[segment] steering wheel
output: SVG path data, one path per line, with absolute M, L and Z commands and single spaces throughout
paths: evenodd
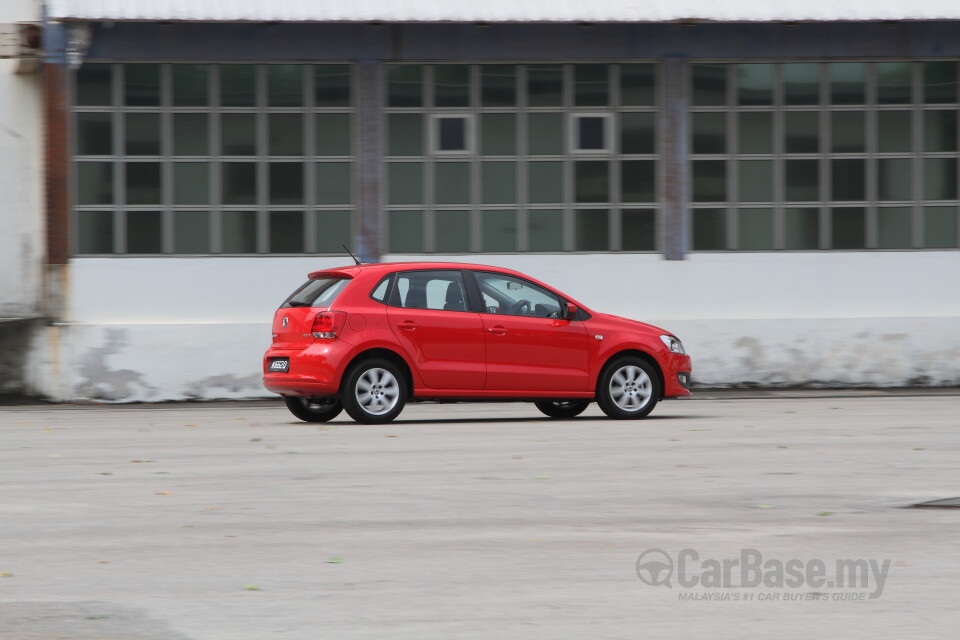
M 508 312 L 511 315 L 530 315 L 531 307 L 530 301 L 525 299 L 519 300 L 511 306 Z

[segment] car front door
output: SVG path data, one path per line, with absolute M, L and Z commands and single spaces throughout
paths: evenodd
M 485 375 L 483 323 L 477 313 L 469 310 L 462 273 L 459 269 L 398 272 L 388 302 L 388 317 L 394 334 L 426 386 L 437 389 L 480 390 L 484 388 Z
M 589 377 L 587 333 L 582 321 L 564 319 L 565 302 L 552 292 L 519 277 L 494 272 L 474 271 L 473 275 L 482 300 L 483 310 L 481 314 L 486 342 L 486 389 L 496 391 L 586 391 Z

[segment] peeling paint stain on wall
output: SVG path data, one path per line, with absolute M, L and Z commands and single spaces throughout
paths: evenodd
M 103 346 L 91 349 L 81 357 L 78 372 L 83 381 L 76 386 L 74 395 L 78 398 L 108 401 L 118 401 L 131 400 L 136 387 L 140 387 L 150 395 L 156 394 L 156 389 L 145 382 L 142 373 L 128 369 L 111 369 L 107 363 L 107 357 L 121 353 L 128 344 L 126 330 L 118 328 L 105 329 L 105 342 Z
M 207 377 L 187 384 L 184 393 L 188 398 L 203 399 L 220 397 L 224 394 L 210 393 L 214 389 L 222 389 L 234 393 L 240 393 L 244 391 L 255 391 L 254 395 L 262 395 L 261 374 L 257 373 L 246 376 L 237 376 L 233 374 L 225 374 Z

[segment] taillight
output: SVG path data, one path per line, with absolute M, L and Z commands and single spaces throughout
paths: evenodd
M 311 331 L 314 338 L 323 338 L 328 339 L 335 338 L 341 333 L 346 321 L 346 312 L 340 311 L 324 311 L 317 314 L 313 322 Z

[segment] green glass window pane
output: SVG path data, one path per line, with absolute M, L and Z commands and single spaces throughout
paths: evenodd
M 221 132 L 222 154 L 228 156 L 247 156 L 256 155 L 256 116 L 252 114 L 231 114 L 221 115 Z
M 470 212 L 465 210 L 448 211 L 444 210 L 439 210 L 434 213 L 435 225 L 435 252 L 440 253 L 468 253 L 470 249 Z
M 831 117 L 831 151 L 835 153 L 861 153 L 865 151 L 865 116 L 863 111 L 845 112 L 832 112 Z
M 621 154 L 652 154 L 656 152 L 656 114 L 645 112 L 638 113 L 626 112 L 620 114 L 621 139 Z
M 110 106 L 112 102 L 112 65 L 104 63 L 84 63 L 76 72 L 76 95 L 75 99 L 78 106 Z
M 693 202 L 720 202 L 726 200 L 726 161 L 698 160 L 692 162 Z
M 160 64 L 124 64 L 124 104 L 128 106 L 160 106 Z
M 257 214 L 253 211 L 226 211 L 221 214 L 222 236 L 222 252 L 226 254 L 246 254 L 257 253 Z
M 911 111 L 879 111 L 877 115 L 878 123 L 878 148 L 880 152 L 909 152 L 911 148 Z
M 78 254 L 110 254 L 114 252 L 114 225 L 112 212 L 92 211 L 81 211 L 76 214 L 78 218 Z
M 251 162 L 221 163 L 222 202 L 226 204 L 257 204 L 257 197 L 256 164 Z
M 173 105 L 178 107 L 201 106 L 207 106 L 209 101 L 208 95 L 209 69 L 208 65 L 196 64 L 171 64 L 173 89 Z
M 481 119 L 481 147 L 483 155 L 516 155 L 516 118 L 514 114 L 498 114 L 482 114 Z
M 861 159 L 841 159 L 833 158 L 831 162 L 832 201 L 857 201 L 866 199 L 866 161 Z
M 924 111 L 924 151 L 931 152 L 957 152 L 957 110 L 952 110 Z
M 270 113 L 268 117 L 268 147 L 270 156 L 303 156 L 303 116 L 298 113 Z
M 387 93 L 389 107 L 422 107 L 423 82 L 422 78 L 423 72 L 421 65 L 387 65 Z
M 420 204 L 424 203 L 423 182 L 423 163 L 388 163 L 388 204 Z
M 622 160 L 621 165 L 621 202 L 656 202 L 656 161 L 650 160 Z
M 352 164 L 345 162 L 330 163 L 326 162 L 315 164 L 316 204 L 350 204 L 352 200 L 353 187 L 352 172 Z
M 517 215 L 515 211 L 508 211 L 499 210 L 495 211 L 481 211 L 481 252 L 488 253 L 513 252 L 517 250 Z
M 911 168 L 911 160 L 907 158 L 898 158 L 894 159 L 877 159 L 877 177 L 878 199 L 882 201 L 904 201 L 912 199 L 912 188 L 913 182 Z
M 923 162 L 924 178 L 924 200 L 952 200 L 957 198 L 957 158 L 925 158 Z
M 174 204 L 178 205 L 201 204 L 209 203 L 210 197 L 209 167 L 207 163 L 185 163 L 179 162 L 173 164 L 174 192 Z
M 512 65 L 481 65 L 481 104 L 486 107 L 511 107 L 516 105 L 516 67 Z
M 818 153 L 820 136 L 818 124 L 819 116 L 818 112 L 785 112 L 784 117 L 784 144 L 786 153 Z
M 269 172 L 269 200 L 271 204 L 302 204 L 304 200 L 304 165 L 299 162 L 276 162 L 268 164 Z
M 155 113 L 127 113 L 125 117 L 125 134 L 126 146 L 125 151 L 127 155 L 149 155 L 154 156 L 160 154 L 160 115 Z
M 433 71 L 434 105 L 438 107 L 466 107 L 470 105 L 470 90 L 469 65 L 450 65 L 434 65 Z
M 737 64 L 736 70 L 738 93 L 738 105 L 773 105 L 773 64 Z
M 561 65 L 531 65 L 527 67 L 528 104 L 532 107 L 544 107 L 561 106 L 563 102 L 563 74 Z
M 957 61 L 951 61 L 923 62 L 924 88 L 924 103 L 931 104 L 956 103 L 958 99 L 957 84 Z
M 146 163 L 128 163 L 124 164 L 126 177 L 126 204 L 158 204 L 162 201 L 161 190 L 161 164 L 157 162 L 148 162 Z
M 623 251 L 656 251 L 656 211 L 643 209 L 627 209 L 622 211 L 621 218 L 622 235 L 621 246 Z
M 325 156 L 345 156 L 351 154 L 352 127 L 350 114 L 338 113 L 320 113 L 315 116 L 315 132 L 316 140 L 315 149 L 316 155 Z
M 865 76 L 866 64 L 861 62 L 838 62 L 827 64 L 830 89 L 831 103 L 836 105 L 851 104 L 865 104 Z
M 516 162 L 481 162 L 481 199 L 484 204 L 507 204 L 516 202 Z
M 820 65 L 816 63 L 790 63 L 782 65 L 784 92 L 784 102 L 788 105 L 816 105 L 820 103 L 819 90 L 819 83 Z
M 621 87 L 620 100 L 622 106 L 653 106 L 657 105 L 655 88 L 656 84 L 656 67 L 652 64 L 621 64 L 620 69 L 620 83 Z
M 529 210 L 528 215 L 528 251 L 547 252 L 563 251 L 563 210 Z
M 605 210 L 582 209 L 574 212 L 574 242 L 576 251 L 609 251 L 609 212 Z
M 878 248 L 885 249 L 906 249 L 912 247 L 912 232 L 911 209 L 907 207 L 886 207 L 877 209 L 878 233 Z
M 738 250 L 753 251 L 772 250 L 774 246 L 774 236 L 773 209 L 765 208 L 761 209 L 739 209 L 738 214 Z
M 726 94 L 727 86 L 726 73 L 727 65 L 717 64 L 692 64 L 691 68 L 692 84 L 692 106 L 726 106 Z
M 724 250 L 728 249 L 727 234 L 727 211 L 723 209 L 693 209 L 692 214 L 692 231 L 693 239 L 692 246 L 694 251 L 709 251 Z
M 691 113 L 692 141 L 692 154 L 719 154 L 726 153 L 726 117 L 724 113 Z
M 443 162 L 434 164 L 434 180 L 435 200 L 436 204 L 466 204 L 471 201 L 470 178 L 470 163 L 460 162 L 451 163 Z
M 227 107 L 245 107 L 256 106 L 256 69 L 255 65 L 227 64 L 219 66 L 220 74 L 220 97 L 221 105 Z
M 162 254 L 162 217 L 160 211 L 129 211 L 125 213 L 126 227 L 126 254 Z
M 609 67 L 605 64 L 576 64 L 574 68 L 574 106 L 605 106 L 609 104 L 609 95 L 608 83 Z
M 207 114 L 185 114 L 177 113 L 172 115 L 173 121 L 173 137 L 174 155 L 185 156 L 207 155 L 209 151 L 209 130 Z
M 924 248 L 958 248 L 958 231 L 957 207 L 950 206 L 948 207 L 925 207 L 923 211 L 923 220 Z
M 206 254 L 210 252 L 210 213 L 205 211 L 176 211 L 172 213 L 174 223 L 173 252 L 180 254 Z
M 351 105 L 351 79 L 350 66 L 341 64 L 330 64 L 328 65 L 315 65 L 314 70 L 314 80 L 315 106 L 320 107 L 347 107 Z
M 268 106 L 283 107 L 296 107 L 304 105 L 303 92 L 303 66 L 292 64 L 272 64 L 266 66 L 268 87 Z
M 882 62 L 875 65 L 877 88 L 877 104 L 908 104 L 912 102 L 911 91 L 911 74 L 912 62 Z
M 831 210 L 832 249 L 862 249 L 866 247 L 866 217 L 864 208 L 856 207 L 849 208 L 836 208 Z
M 269 253 L 304 253 L 304 214 L 299 211 L 274 211 L 269 214 Z
M 773 152 L 773 114 L 769 112 L 740 112 L 739 117 L 738 150 L 740 154 L 769 154 Z
M 315 253 L 329 253 L 342 254 L 344 245 L 349 247 L 352 243 L 352 229 L 351 212 L 339 210 L 333 211 L 324 210 L 315 213 Z
M 531 162 L 527 164 L 528 180 L 528 201 L 532 203 L 556 203 L 563 202 L 563 162 Z
M 792 208 L 784 210 L 784 248 L 790 250 L 814 250 L 819 248 L 820 223 L 819 210 L 815 208 Z
M 609 201 L 609 161 L 575 161 L 574 168 L 575 203 L 600 203 Z
M 786 200 L 791 201 L 816 201 L 820 199 L 819 192 L 819 160 L 784 160 Z
M 532 155 L 559 155 L 563 153 L 564 138 L 561 113 L 529 113 L 528 118 L 528 152 Z
M 77 155 L 113 155 L 112 115 L 108 113 L 76 113 L 77 139 Z
M 423 154 L 423 115 L 416 113 L 393 113 L 387 115 L 388 141 L 388 154 L 392 156 L 415 156 Z
M 424 253 L 424 211 L 392 211 L 388 213 L 389 239 L 389 253 Z
M 82 205 L 111 204 L 113 200 L 113 164 L 109 162 L 82 162 L 75 163 L 77 192 L 77 204 Z
M 769 202 L 773 200 L 773 162 L 768 160 L 738 161 L 738 167 L 739 201 L 744 202 Z

